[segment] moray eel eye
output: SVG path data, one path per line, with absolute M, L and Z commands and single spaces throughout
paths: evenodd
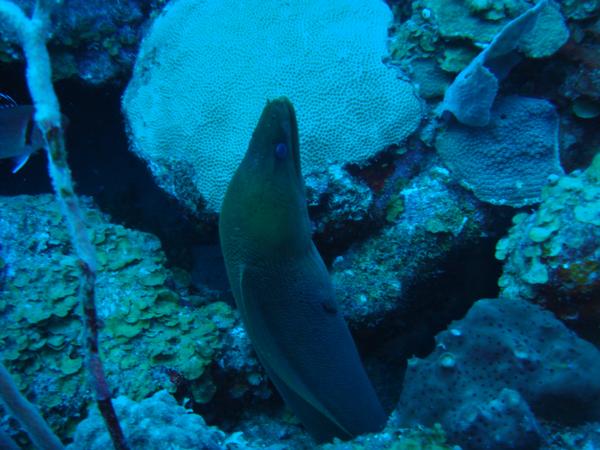
M 281 159 L 285 159 L 288 153 L 288 148 L 286 144 L 284 143 L 278 143 L 275 149 L 275 154 L 276 158 Z

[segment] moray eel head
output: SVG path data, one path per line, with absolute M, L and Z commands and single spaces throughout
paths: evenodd
M 303 177 L 301 173 L 298 131 L 295 112 L 292 103 L 283 97 L 267 102 L 252 136 L 248 149 L 227 190 L 221 214 L 221 221 L 238 224 L 244 230 L 246 241 L 252 242 L 257 252 L 281 251 L 286 253 L 294 250 L 289 243 L 293 243 L 303 249 L 310 245 L 310 224 L 307 212 Z M 298 239 L 299 236 L 307 236 L 307 239 Z

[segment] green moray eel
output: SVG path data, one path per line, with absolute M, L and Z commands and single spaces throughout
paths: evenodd
M 289 407 L 318 442 L 330 440 L 334 437 L 348 439 L 360 434 L 380 430 L 385 424 L 386 416 L 365 371 L 346 323 L 337 307 L 329 274 L 311 238 L 311 227 L 307 211 L 304 183 L 301 172 L 297 123 L 293 106 L 287 98 L 280 98 L 267 103 L 252 136 L 247 152 L 230 183 L 222 205 L 219 224 L 220 239 L 230 285 L 246 329 L 261 363 Z

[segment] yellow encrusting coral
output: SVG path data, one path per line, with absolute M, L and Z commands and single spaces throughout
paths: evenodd
M 222 302 L 209 303 L 199 307 L 188 306 L 187 287 L 178 287 L 173 272 L 166 268 L 166 260 L 157 237 L 110 223 L 107 217 L 85 200 L 85 217 L 91 227 L 98 257 L 97 307 L 101 322 L 100 343 L 109 382 L 118 388 L 118 392 L 134 400 L 140 400 L 162 388 L 173 391 L 178 387 L 175 381 L 185 380 L 198 401 L 208 401 L 215 388 L 205 371 L 222 345 L 221 335 L 235 323 L 232 308 Z M 13 373 L 21 390 L 36 398 L 36 402 L 53 427 L 63 436 L 69 435 L 77 417 L 74 412 L 80 410 L 92 397 L 85 382 L 80 334 L 82 327 L 77 304 L 78 267 L 57 205 L 50 195 L 34 196 L 0 197 L 0 208 L 3 212 L 0 222 L 0 339 L 3 361 Z

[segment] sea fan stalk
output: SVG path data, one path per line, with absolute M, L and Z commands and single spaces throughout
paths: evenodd
M 27 17 L 19 6 L 7 0 L 0 0 L 0 21 L 15 34 L 23 50 L 27 64 L 26 77 L 31 96 L 36 110 L 35 119 L 44 136 L 48 158 L 49 172 L 58 201 L 69 228 L 72 243 L 79 261 L 81 272 L 79 291 L 79 300 L 81 305 L 84 328 L 84 344 L 87 366 L 99 409 L 106 423 L 114 445 L 117 450 L 127 449 L 128 447 L 112 404 L 110 391 L 107 384 L 98 349 L 98 323 L 95 304 L 95 285 L 97 264 L 95 251 L 87 232 L 88 228 L 83 217 L 73 186 L 70 170 L 68 166 L 59 103 L 52 84 L 50 59 L 46 46 L 51 9 L 59 2 L 55 0 L 37 0 L 31 19 Z M 31 424 L 21 423 L 26 429 Z
M 64 450 L 63 445 L 34 406 L 22 395 L 16 386 L 11 376 L 4 366 L 0 363 L 0 398 L 3 404 L 11 415 L 21 423 L 32 441 L 38 449 L 47 450 Z M 0 430 L 0 444 L 2 449 L 10 450 L 19 448 L 11 439 Z

